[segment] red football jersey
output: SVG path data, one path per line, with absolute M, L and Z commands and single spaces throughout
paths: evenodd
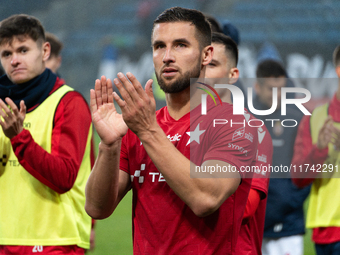
M 260 192 L 260 201 L 254 215 L 247 222 L 241 226 L 240 233 L 237 243 L 236 254 L 249 255 L 258 255 L 262 254 L 261 249 L 264 229 L 266 206 L 269 182 L 270 172 L 262 169 L 263 165 L 267 166 L 272 164 L 273 146 L 271 137 L 265 125 L 257 129 L 258 135 L 258 147 L 257 151 L 256 160 L 253 165 L 258 167 L 258 171 L 255 171 L 253 177 L 251 185 L 251 189 L 254 189 Z
M 251 182 L 251 178 L 244 178 L 235 193 L 226 200 L 217 211 L 206 217 L 197 217 L 192 211 L 174 192 L 168 185 L 162 174 L 158 171 L 146 152 L 137 136 L 129 129 L 122 142 L 120 165 L 120 169 L 128 173 L 131 177 L 133 193 L 133 244 L 134 254 L 215 254 L 234 254 L 236 243 Z M 174 120 L 168 113 L 167 106 L 156 112 L 158 123 L 175 147 L 189 159 L 191 150 L 191 161 L 199 166 L 206 160 L 219 160 L 227 162 L 239 169 L 244 165 L 250 165 L 256 155 L 257 145 L 257 130 L 246 125 L 243 130 L 239 133 L 240 124 L 231 126 L 230 123 L 223 125 L 214 125 L 214 119 L 229 119 L 233 118 L 234 122 L 241 122 L 246 118 L 242 116 L 232 116 L 232 104 L 216 105 L 209 101 L 207 115 L 201 115 L 200 106 L 178 120 Z M 247 139 L 244 134 L 253 139 Z M 242 178 L 246 176 L 240 173 Z

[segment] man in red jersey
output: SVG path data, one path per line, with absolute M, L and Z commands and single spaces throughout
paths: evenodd
M 340 205 L 339 201 L 340 191 L 339 187 L 340 145 L 340 46 L 338 46 L 333 53 L 333 59 L 336 73 L 339 78 L 339 85 L 337 90 L 330 103 L 325 104 L 318 107 L 314 110 L 311 116 L 305 116 L 299 125 L 297 137 L 294 147 L 294 156 L 292 162 L 296 169 L 292 173 L 293 177 L 293 182 L 299 187 L 304 187 L 312 183 L 309 205 L 306 222 L 307 227 L 313 228 L 312 240 L 314 241 L 317 254 L 322 255 L 326 254 L 331 255 L 340 254 Z
M 211 62 L 212 54 L 210 25 L 200 11 L 174 7 L 163 12 L 155 19 L 152 34 L 153 62 L 159 85 L 166 93 L 167 106 L 155 112 L 155 103 L 150 80 L 146 83 L 145 90 L 131 73 L 127 73 L 126 78 L 121 72 L 114 81 L 124 101 L 113 92 L 112 83 L 104 77 L 96 81 L 95 89 L 91 91 L 91 105 L 93 122 L 101 138 L 97 160 L 89 178 L 86 188 L 86 211 L 94 218 L 105 218 L 109 216 L 129 189 L 133 189 L 133 240 L 134 254 L 235 254 L 235 247 L 250 186 L 251 179 L 244 179 L 244 173 L 240 172 L 241 166 L 250 165 L 256 154 L 257 142 L 257 131 L 246 126 L 244 131 L 253 137 L 253 142 L 235 132 L 240 127 L 225 125 L 213 126 L 213 120 L 225 116 L 232 116 L 232 106 L 228 104 L 216 105 L 211 99 L 207 103 L 207 115 L 201 115 L 200 102 L 190 100 L 190 90 L 200 93 L 195 84 L 190 85 L 190 78 L 204 78 L 206 66 Z M 224 178 L 215 178 L 212 169 L 225 169 Z M 122 115 L 117 114 L 112 100 L 116 100 L 122 111 Z M 243 115 L 237 115 L 235 121 L 241 122 L 245 119 Z M 191 178 L 191 174 L 200 176 L 200 178 Z M 194 157 L 190 156 L 194 150 Z
M 263 165 L 267 166 L 271 164 L 273 151 L 272 140 L 265 126 L 258 127 L 258 146 L 256 159 L 251 166 L 257 166 L 259 170 L 254 172 L 250 191 L 247 202 L 239 237 L 237 242 L 236 251 L 237 254 L 261 254 L 261 249 L 263 234 L 267 193 L 268 193 L 269 178 L 270 172 L 262 169 Z M 237 44 L 231 38 L 220 33 L 212 33 L 212 45 L 214 48 L 214 55 L 212 61 L 207 67 L 205 78 L 210 78 L 211 83 L 235 83 L 239 76 L 239 70 L 237 69 L 238 55 L 238 51 Z M 223 101 L 232 104 L 231 94 L 228 89 L 217 89 L 217 90 Z
M 89 248 L 91 221 L 83 208 L 85 201 L 85 185 L 91 169 L 91 141 L 92 133 L 90 112 L 87 103 L 81 95 L 66 85 L 44 65 L 50 54 L 50 44 L 45 41 L 44 29 L 39 20 L 31 16 L 25 15 L 14 15 L 0 22 L 0 59 L 6 74 L 0 78 L 0 124 L 2 128 L 0 135 L 1 152 L 0 177 L 0 254 L 80 254 L 84 254 L 85 250 Z

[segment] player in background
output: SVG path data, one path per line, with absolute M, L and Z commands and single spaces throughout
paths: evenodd
M 259 171 L 254 173 L 245 211 L 239 237 L 237 242 L 236 251 L 237 254 L 261 254 L 262 239 L 263 235 L 266 204 L 270 172 L 268 171 Z M 239 70 L 237 69 L 238 55 L 238 48 L 236 43 L 229 37 L 221 33 L 212 33 L 212 45 L 214 48 L 214 53 L 212 61 L 207 67 L 206 74 L 207 82 L 213 84 L 234 84 L 237 80 L 239 76 Z M 257 129 L 259 142 L 258 146 L 256 159 L 251 166 L 257 166 L 260 170 L 262 165 L 271 165 L 273 149 L 271 137 L 265 126 Z M 223 101 L 232 104 L 231 93 L 229 89 L 216 89 Z
M 309 188 L 303 189 L 297 188 L 292 182 L 289 172 L 272 172 L 269 184 L 262 251 L 263 255 L 276 254 L 280 254 L 303 255 L 303 234 L 305 233 L 304 220 L 303 204 L 309 192 Z M 293 119 L 299 123 L 302 117 L 301 111 L 288 105 L 286 117 L 281 115 L 281 88 L 287 86 L 288 77 L 286 71 L 278 61 L 267 59 L 258 64 L 256 72 L 256 82 L 255 87 L 256 95 L 253 101 L 254 108 L 258 110 L 265 110 L 271 108 L 273 103 L 273 88 L 277 88 L 277 109 L 271 115 L 254 115 L 259 119 L 263 120 L 272 138 L 273 146 L 273 167 L 278 166 L 290 166 L 293 155 L 293 148 L 295 139 L 297 132 L 297 127 L 283 127 L 281 123 L 282 119 Z M 273 119 L 276 121 L 265 121 L 265 119 Z
M 39 20 L 32 16 L 22 14 L 12 16 L 0 22 L 0 59 L 6 74 L 0 78 L 0 124 L 2 128 L 0 135 L 1 152 L 2 163 L 0 167 L 0 254 L 67 254 L 84 254 L 85 250 L 89 248 L 91 221 L 84 209 L 85 197 L 85 185 L 91 169 L 90 154 L 92 132 L 91 117 L 88 105 L 83 97 L 61 81 L 55 74 L 45 67 L 45 63 L 50 54 L 50 44 L 45 41 L 44 29 Z
M 46 62 L 46 68 L 49 68 L 53 73 L 57 74 L 62 62 L 61 50 L 63 49 L 63 44 L 54 34 L 47 32 L 46 33 L 46 41 L 50 43 L 51 47 L 51 53 L 47 61 Z
M 333 57 L 333 61 L 339 81 L 339 86 L 331 101 L 314 109 L 311 116 L 305 116 L 299 125 L 297 137 L 294 147 L 294 155 L 292 163 L 297 169 L 292 172 L 293 178 L 293 182 L 299 187 L 305 187 L 312 184 L 306 222 L 306 226 L 313 229 L 312 239 L 315 244 L 316 251 L 318 255 L 331 255 L 340 254 L 340 202 L 339 204 L 340 188 L 339 174 L 340 150 L 340 45 L 334 50 Z
M 213 120 L 224 114 L 232 117 L 232 108 L 230 104 L 215 105 L 211 99 L 207 104 L 207 115 L 201 115 L 201 102 L 193 99 L 200 98 L 202 90 L 196 88 L 197 84 L 190 84 L 190 78 L 204 78 L 206 67 L 211 61 L 213 52 L 210 26 L 202 13 L 198 11 L 177 7 L 166 10 L 158 16 L 154 22 L 152 34 L 153 61 L 158 82 L 166 94 L 167 106 L 155 112 L 155 102 L 152 91 L 152 79 L 146 83 L 145 90 L 131 73 L 123 74 L 119 73 L 114 82 L 123 99 L 113 92 L 111 81 L 103 77 L 95 82 L 95 89 L 91 91 L 91 106 L 94 125 L 101 139 L 97 160 L 89 178 L 86 189 L 86 211 L 94 218 L 105 218 L 109 216 L 129 189 L 133 189 L 133 242 L 134 254 L 235 254 L 235 247 L 251 182 L 240 170 L 242 166 L 250 165 L 256 154 L 257 144 L 257 132 L 247 127 L 245 131 L 254 137 L 253 142 L 243 137 L 232 142 L 232 136 L 237 128 L 224 125 L 213 128 Z M 235 169 L 221 173 L 216 177 L 203 169 L 216 168 Z M 113 106 L 116 100 L 122 111 L 122 115 L 118 114 Z M 244 116 L 239 114 L 235 121 L 244 121 Z M 239 150 L 232 150 L 232 146 L 238 146 Z M 192 97 L 190 91 L 195 93 Z

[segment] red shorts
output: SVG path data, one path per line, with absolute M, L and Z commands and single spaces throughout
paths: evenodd
M 0 245 L 0 255 L 10 255 L 8 254 L 15 255 L 66 255 L 84 255 L 86 250 L 75 245 L 63 246 L 38 246 L 40 245 L 32 246 L 12 246 Z

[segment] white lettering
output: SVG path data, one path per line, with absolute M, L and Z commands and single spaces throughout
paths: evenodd
M 224 119 L 214 119 L 213 122 L 213 127 L 214 127 L 218 124 L 227 124 L 228 122 L 228 120 Z
M 149 175 L 152 175 L 152 182 L 155 182 L 155 176 L 158 175 L 159 175 L 159 173 L 149 172 Z

